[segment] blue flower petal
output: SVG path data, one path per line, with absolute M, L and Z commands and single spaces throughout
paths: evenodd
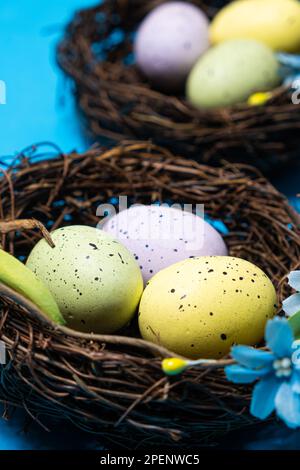
M 281 383 L 275 376 L 270 374 L 257 383 L 254 388 L 252 398 L 251 406 L 250 410 L 252 415 L 262 420 L 266 419 L 275 409 L 275 398 Z
M 281 385 L 276 396 L 275 401 L 276 410 L 278 415 L 285 423 L 285 424 L 291 428 L 295 428 L 300 427 L 300 394 L 293 392 L 291 384 L 288 382 L 284 381 Z
M 298 339 L 294 341 L 292 346 L 293 352 L 291 358 L 294 370 L 299 372 L 298 373 L 300 374 L 300 339 Z
M 296 270 L 298 271 L 291 271 L 288 277 L 288 282 L 291 287 L 297 291 L 300 292 L 300 270 Z
M 271 366 L 275 358 L 273 354 L 269 352 L 259 350 L 249 346 L 241 345 L 233 346 L 231 350 L 231 355 L 237 362 L 246 367 L 253 369 L 263 367 Z
M 284 65 L 292 68 L 299 69 L 300 67 L 300 55 L 285 53 L 279 52 L 281 53 L 277 53 L 276 55 L 280 63 Z
M 300 371 L 298 370 L 294 370 L 291 380 L 290 385 L 291 383 L 292 391 L 295 393 L 300 394 Z
M 298 293 L 292 295 L 283 301 L 282 304 L 283 309 L 287 316 L 291 316 L 295 314 L 300 311 L 300 294 Z
M 292 344 L 294 340 L 293 332 L 286 318 L 275 317 L 274 319 L 268 321 L 267 323 L 265 336 L 266 342 L 268 346 L 278 358 L 290 357 L 292 353 Z
M 264 376 L 269 373 L 269 369 L 267 368 L 256 370 L 249 369 L 244 367 L 236 364 L 225 367 L 225 373 L 228 380 L 234 383 L 251 383 L 259 378 Z

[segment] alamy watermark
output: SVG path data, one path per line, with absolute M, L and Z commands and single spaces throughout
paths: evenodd
M 292 89 L 294 89 L 294 91 L 292 94 L 292 98 L 291 96 L 292 102 L 293 104 L 298 105 L 300 104 L 300 79 L 296 79 L 292 84 Z
M 149 206 L 145 206 L 141 204 L 133 204 L 128 207 L 128 196 L 119 196 L 117 206 L 109 203 L 99 205 L 96 213 L 97 217 L 101 217 L 101 221 L 98 223 L 97 228 L 101 229 L 109 226 L 110 233 L 121 241 L 127 239 L 143 241 L 163 240 L 171 242 L 174 241 L 184 241 L 184 250 L 189 251 L 201 248 L 204 243 L 204 235 L 205 225 L 200 218 L 204 219 L 204 204 L 180 204 L 176 203 L 170 204 L 165 203 L 158 205 L 154 204 Z M 116 218 L 114 217 L 117 213 L 122 215 Z M 196 214 L 198 217 L 191 216 Z
M 6 83 L 2 80 L 0 80 L 0 105 L 5 105 L 6 103 Z
M 4 342 L 2 341 L 0 341 L 0 365 L 5 365 L 6 363 L 6 347 Z

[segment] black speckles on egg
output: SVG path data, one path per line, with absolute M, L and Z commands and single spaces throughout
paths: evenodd
M 118 252 L 118 255 L 120 259 L 122 264 L 125 264 L 125 262 L 121 254 Z
M 170 291 L 171 293 L 175 293 L 175 289 L 173 287 Z
M 89 244 L 92 248 L 94 250 L 98 250 L 99 249 L 97 245 L 94 243 L 89 243 Z

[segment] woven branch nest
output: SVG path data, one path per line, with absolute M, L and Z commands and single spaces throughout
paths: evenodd
M 14 406 L 24 408 L 33 419 L 44 425 L 44 415 L 71 421 L 86 431 L 100 434 L 104 442 L 112 442 L 128 446 L 170 443 L 175 440 L 177 445 L 194 444 L 210 441 L 217 435 L 254 422 L 248 411 L 250 392 L 249 387 L 230 384 L 224 376 L 223 366 L 231 361 L 228 357 L 212 365 L 205 365 L 200 369 L 190 369 L 181 376 L 170 378 L 165 377 L 161 369 L 161 358 L 175 355 L 159 346 L 139 339 L 135 323 L 117 336 L 88 335 L 53 325 L 27 300 L 0 284 L 0 338 L 6 345 L 8 363 L 1 368 L 0 400 L 5 403 L 7 412 Z M 167 150 L 142 142 L 129 142 L 110 150 L 95 148 L 85 153 L 64 155 L 55 149 L 45 152 L 42 147 L 32 147 L 18 157 L 13 166 L 6 169 L 0 179 L 0 231 L 2 247 L 20 257 L 26 257 L 39 238 L 48 234 L 47 230 L 70 224 L 86 224 L 94 226 L 99 222 L 96 212 L 97 205 L 122 194 L 130 196 L 132 202 L 147 203 L 171 200 L 175 202 L 204 203 L 206 212 L 211 218 L 223 221 L 229 230 L 226 241 L 231 255 L 244 258 L 257 264 L 270 276 L 279 292 L 279 301 L 288 294 L 285 276 L 290 270 L 298 267 L 300 258 L 300 233 L 299 218 L 284 198 L 258 171 L 244 165 L 225 165 L 215 168 L 173 155 Z
M 300 106 L 292 104 L 290 91 L 283 86 L 273 91 L 273 99 L 263 107 L 242 105 L 233 107 L 201 111 L 192 106 L 181 96 L 171 96 L 153 90 L 134 65 L 127 65 L 128 59 L 132 61 L 132 36 L 143 17 L 154 7 L 161 4 L 164 0 L 103 0 L 99 6 L 78 12 L 68 27 L 64 38 L 58 48 L 58 62 L 67 74 L 73 78 L 80 107 L 89 124 L 89 127 L 95 137 L 105 137 L 114 142 L 129 138 L 149 139 L 172 150 L 205 163 L 215 163 L 222 158 L 234 162 L 250 163 L 265 172 L 270 172 L 293 159 L 297 155 L 300 124 Z M 195 0 L 191 2 L 203 8 L 211 18 L 228 0 Z M 111 42 L 112 35 L 121 29 L 125 35 L 117 44 Z

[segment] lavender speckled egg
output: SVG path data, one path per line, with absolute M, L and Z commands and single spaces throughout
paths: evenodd
M 168 92 L 176 91 L 183 87 L 185 80 L 191 69 L 197 60 L 209 47 L 209 23 L 207 18 L 203 12 L 197 7 L 189 3 L 177 1 L 165 3 L 157 7 L 150 12 L 143 21 L 138 30 L 134 46 L 135 55 L 137 64 L 146 77 L 156 86 L 163 89 Z
M 194 256 L 227 255 L 227 248 L 220 234 L 201 217 L 175 207 L 150 205 L 136 205 L 115 215 L 104 222 L 103 229 L 121 242 L 134 256 L 140 267 L 145 284 L 155 273 L 177 262 Z

